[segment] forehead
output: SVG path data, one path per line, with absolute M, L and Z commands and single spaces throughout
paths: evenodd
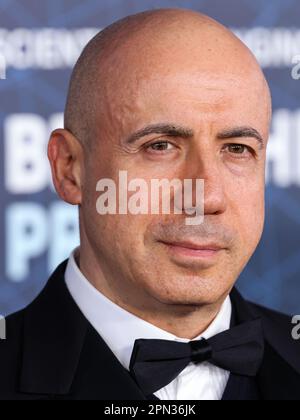
M 186 104 L 207 112 L 214 111 L 224 111 L 227 109 L 237 107 L 242 104 L 250 108 L 255 106 L 260 99 L 263 92 L 263 87 L 261 82 L 234 73 L 200 72 L 179 72 L 175 71 L 166 75 L 155 75 L 145 80 L 141 80 L 136 86 L 136 91 L 132 85 L 128 92 L 128 97 L 133 98 L 136 104 L 144 105 L 146 109 L 153 108 L 153 113 L 158 106 L 160 111 L 167 108 L 171 110 L 177 106 Z
M 241 74 L 237 72 L 199 71 L 194 71 L 187 69 L 182 70 L 174 68 L 170 71 L 155 72 L 127 77 L 123 75 L 113 87 L 119 86 L 117 97 L 111 92 L 111 99 L 108 105 L 110 119 L 109 124 L 123 136 L 145 124 L 166 121 L 178 122 L 194 127 L 206 123 L 211 123 L 218 126 L 234 124 L 239 125 L 251 125 L 266 134 L 269 120 L 269 102 L 263 79 L 255 74 Z
M 103 110 L 102 114 L 105 118 L 108 126 L 113 128 L 114 134 L 118 131 L 123 135 L 143 124 L 171 120 L 188 124 L 198 124 L 199 120 L 216 121 L 221 124 L 222 120 L 242 124 L 255 124 L 268 125 L 270 110 L 269 97 L 263 76 L 255 59 L 248 49 L 228 32 L 210 25 L 203 27 L 187 25 L 182 30 L 171 28 L 160 29 L 150 31 L 124 39 L 115 49 L 111 49 L 102 62 L 102 91 L 99 96 L 99 105 Z

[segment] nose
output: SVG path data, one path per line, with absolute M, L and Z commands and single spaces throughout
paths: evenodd
M 222 175 L 221 167 L 216 154 L 212 151 L 205 151 L 207 152 L 197 153 L 193 152 L 187 157 L 184 174 L 185 179 L 202 179 L 204 182 L 204 216 L 211 215 L 218 215 L 224 213 L 227 207 L 227 204 L 225 188 L 225 181 Z M 196 206 L 196 195 L 193 190 L 193 205 Z

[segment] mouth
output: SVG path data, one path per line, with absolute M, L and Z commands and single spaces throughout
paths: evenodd
M 167 247 L 170 252 L 174 255 L 185 257 L 203 259 L 208 259 L 215 258 L 220 252 L 226 250 L 223 246 L 215 243 L 199 244 L 192 242 L 171 242 L 159 241 Z

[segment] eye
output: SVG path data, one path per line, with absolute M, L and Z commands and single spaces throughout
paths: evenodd
M 233 143 L 235 144 L 229 144 L 225 146 L 225 150 L 226 148 L 229 152 L 229 153 L 237 155 L 241 155 L 241 157 L 245 157 L 246 156 L 250 153 L 250 154 L 254 154 L 253 153 L 252 149 L 248 146 L 241 144 L 237 144 Z
M 151 144 L 146 145 L 146 150 L 147 150 L 155 152 L 163 152 L 168 151 L 173 149 L 174 147 L 171 142 L 165 141 L 158 141 Z

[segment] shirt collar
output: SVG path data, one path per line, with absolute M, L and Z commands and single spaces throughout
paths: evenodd
M 80 270 L 75 259 L 75 254 L 78 250 L 77 248 L 70 256 L 65 274 L 65 279 L 68 290 L 81 311 L 86 318 L 106 343 L 124 367 L 129 370 L 131 356 L 135 341 L 138 339 L 155 339 L 168 340 L 182 342 L 189 342 L 190 340 L 180 338 L 151 324 L 127 311 L 114 303 L 97 290 L 85 277 Z M 209 338 L 230 328 L 232 306 L 229 295 L 224 302 L 218 315 L 210 325 L 200 336 L 194 339 Z

